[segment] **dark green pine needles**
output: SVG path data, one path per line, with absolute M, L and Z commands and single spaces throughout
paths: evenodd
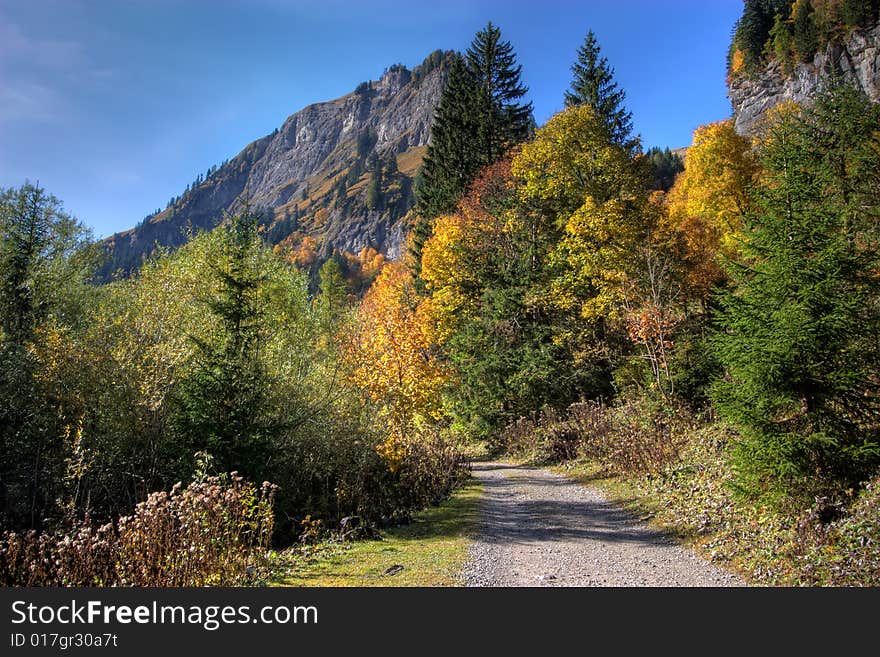
M 233 216 L 224 228 L 223 255 L 212 267 L 213 280 L 205 285 L 207 292 L 203 300 L 206 312 L 216 318 L 219 329 L 211 339 L 191 338 L 195 344 L 195 366 L 193 372 L 179 384 L 175 424 L 179 432 L 190 440 L 192 450 L 208 452 L 213 456 L 220 471 L 238 470 L 255 481 L 265 476 L 269 438 L 275 428 L 270 420 L 267 392 L 271 387 L 270 376 L 263 364 L 261 353 L 265 343 L 264 326 L 259 290 L 264 278 L 256 265 L 256 255 L 262 245 L 257 230 L 258 220 L 246 203 L 244 208 Z
M 610 67 L 606 58 L 601 56 L 601 50 L 592 30 L 588 33 L 583 45 L 577 50 L 577 58 L 571 69 L 573 77 L 570 90 L 565 93 L 565 107 L 591 105 L 603 119 L 615 144 L 622 145 L 631 144 L 632 122 L 632 114 L 624 108 L 625 93 L 614 80 L 614 70 Z
M 421 217 L 432 218 L 453 210 L 459 197 L 464 193 L 480 169 L 502 157 L 509 147 L 525 140 L 533 128 L 532 105 L 520 103 L 528 89 L 520 82 L 521 66 L 516 64 L 516 57 L 510 42 L 501 40 L 501 30 L 490 22 L 473 40 L 465 56 L 455 56 L 432 124 L 431 137 L 422 172 L 422 184 L 419 190 L 417 210 Z
M 748 494 L 771 499 L 833 493 L 863 480 L 880 460 L 878 378 L 880 339 L 877 240 L 880 159 L 875 136 L 880 128 L 880 110 L 846 86 L 824 93 L 805 114 L 784 116 L 768 133 L 762 155 L 765 176 L 755 191 L 758 211 L 747 217 L 742 262 L 729 268 L 735 287 L 723 296 L 716 345 L 728 375 L 713 390 L 718 409 L 742 435 L 735 457 L 739 488 Z

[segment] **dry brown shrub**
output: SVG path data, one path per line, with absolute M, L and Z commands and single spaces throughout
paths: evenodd
M 273 527 L 272 505 L 276 488 L 266 481 L 258 488 L 232 472 L 229 476 L 211 477 L 183 488 L 177 483 L 170 492 L 155 492 L 136 507 L 132 515 L 119 518 L 117 523 L 94 527 L 87 521 L 67 531 L 50 533 L 25 532 L 21 533 L 6 532 L 0 539 L 0 584 L 7 586 L 182 586 L 241 585 L 253 580 L 263 565 Z

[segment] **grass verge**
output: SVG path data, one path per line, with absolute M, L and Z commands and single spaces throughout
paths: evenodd
M 382 540 L 370 540 L 351 543 L 325 543 L 293 549 L 278 555 L 275 560 L 275 574 L 269 584 L 276 586 L 315 587 L 361 587 L 384 586 L 407 587 L 439 587 L 460 585 L 459 578 L 478 519 L 478 509 L 483 487 L 473 477 L 440 505 L 415 514 L 411 523 L 382 532 Z

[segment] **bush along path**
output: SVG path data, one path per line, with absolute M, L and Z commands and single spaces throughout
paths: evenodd
M 537 468 L 501 463 L 476 463 L 472 471 L 484 487 L 479 527 L 462 575 L 464 585 L 471 586 L 741 586 L 747 584 L 737 575 L 723 571 L 607 500 L 599 491 L 580 485 L 561 475 Z

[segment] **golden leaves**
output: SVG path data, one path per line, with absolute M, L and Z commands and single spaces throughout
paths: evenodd
M 390 434 L 379 450 L 392 467 L 402 455 L 400 450 L 407 437 L 423 423 L 439 419 L 441 414 L 440 395 L 448 375 L 434 355 L 430 330 L 424 325 L 424 315 L 418 311 L 418 299 L 414 289 L 412 276 L 407 267 L 400 263 L 387 263 L 358 310 L 355 330 L 344 354 L 351 371 L 350 383 L 364 392 L 378 407 L 379 415 L 387 424 Z
M 689 264 L 688 281 L 695 295 L 703 299 L 722 276 L 718 255 L 736 256 L 742 229 L 742 217 L 750 208 L 749 189 L 757 177 L 759 168 L 749 139 L 736 133 L 731 119 L 700 127 L 695 131 L 693 144 L 688 151 L 685 171 L 677 179 L 667 198 L 667 214 L 664 225 L 671 238 L 679 240 L 684 247 Z

